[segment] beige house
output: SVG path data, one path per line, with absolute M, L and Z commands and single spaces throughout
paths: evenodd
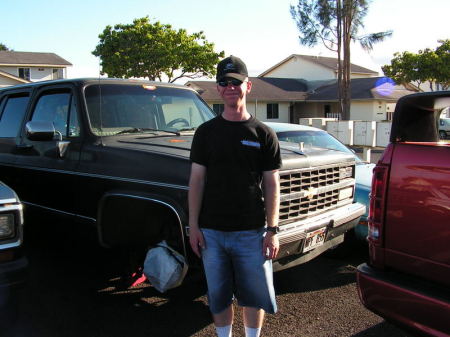
M 298 123 L 300 118 L 340 118 L 338 111 L 337 59 L 327 57 L 300 55 L 292 55 L 265 71 L 257 77 L 249 78 L 253 83 L 253 89 L 247 100 L 248 110 L 262 121 L 269 121 Z M 355 120 L 375 121 L 390 120 L 397 100 L 401 97 L 415 91 L 396 84 L 391 80 L 384 77 L 379 77 L 377 72 L 355 65 L 351 63 L 351 104 L 350 119 Z M 197 90 L 203 98 L 216 112 L 220 112 L 223 106 L 213 81 L 190 81 L 185 84 Z
M 338 63 L 336 58 L 305 55 L 299 55 L 293 54 L 262 73 L 258 77 L 296 78 L 298 78 L 309 81 L 316 81 L 337 79 Z M 369 69 L 353 64 L 351 64 L 351 78 L 359 78 L 374 77 L 378 76 L 378 73 Z
M 54 53 L 19 52 L 11 51 L 0 51 L 0 87 L 32 82 L 55 79 L 67 78 L 67 67 L 71 66 L 72 64 Z
M 262 121 L 275 121 L 279 122 L 292 123 L 296 122 L 293 108 L 296 103 L 304 102 L 307 96 L 306 91 L 307 88 L 303 82 L 295 79 L 271 78 L 250 77 L 253 84 L 251 93 L 247 97 L 247 108 L 250 113 Z M 196 90 L 201 96 L 211 107 L 217 113 L 222 113 L 224 106 L 222 100 L 218 93 L 215 82 L 211 81 L 190 81 L 185 84 Z

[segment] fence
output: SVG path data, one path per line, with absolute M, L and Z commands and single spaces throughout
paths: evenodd
M 312 126 L 325 130 L 345 144 L 351 146 L 376 147 L 386 147 L 389 142 L 391 126 L 392 123 L 387 121 L 343 121 L 336 118 L 301 118 L 298 124 Z

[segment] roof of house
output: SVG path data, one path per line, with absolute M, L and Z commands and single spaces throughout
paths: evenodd
M 337 71 L 337 58 L 317 56 L 293 54 L 288 57 L 277 64 L 268 69 L 259 75 L 261 77 L 266 75 L 283 64 L 294 58 L 299 58 L 318 64 L 322 66 L 334 70 L 332 71 Z M 350 63 L 352 73 L 371 74 L 378 74 L 378 72 Z
M 252 83 L 252 89 L 249 95 L 247 96 L 249 101 L 261 100 L 262 101 L 304 101 L 306 97 L 307 86 L 304 82 L 296 79 L 276 78 L 265 78 L 251 77 L 249 78 Z M 217 90 L 215 81 L 190 81 L 185 84 L 196 90 L 204 100 L 211 101 L 217 100 L 221 102 L 221 98 Z
M 66 60 L 59 56 L 53 53 L 26 52 L 6 51 L 0 51 L 0 65 L 18 65 L 41 66 L 47 65 L 58 66 L 71 66 L 72 64 Z
M 328 81 L 307 81 L 299 79 L 271 78 L 250 77 L 253 84 L 251 93 L 248 96 L 248 101 L 275 101 L 279 102 L 286 101 L 338 101 L 338 86 L 336 80 Z M 392 80 L 385 77 L 370 77 L 366 78 L 351 79 L 351 100 L 369 100 L 378 99 L 394 101 L 406 95 L 416 92 L 402 85 L 396 85 Z M 205 101 L 221 101 L 221 98 L 216 88 L 216 83 L 213 81 L 190 81 L 185 84 L 196 90 Z
M 406 88 L 402 85 L 396 85 L 391 79 L 384 77 L 370 77 L 368 78 L 359 78 L 351 80 L 351 99 L 354 100 L 380 99 L 387 100 L 396 100 L 403 96 L 416 92 Z M 308 94 L 306 101 L 338 101 L 338 88 L 337 81 L 331 84 L 322 86 L 317 88 Z

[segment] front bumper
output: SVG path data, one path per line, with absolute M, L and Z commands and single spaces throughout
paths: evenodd
M 390 271 L 381 271 L 373 268 L 366 264 L 361 264 L 357 270 L 357 280 L 358 292 L 361 302 L 369 309 L 382 317 L 418 334 L 428 336 L 446 336 L 450 335 L 450 294 L 447 287 L 439 285 L 407 275 Z
M 338 208 L 332 211 L 292 223 L 280 226 L 280 233 L 278 234 L 280 245 L 280 251 L 277 259 L 273 263 L 273 270 L 277 271 L 295 266 L 309 261 L 330 248 L 334 247 L 343 242 L 344 238 L 344 233 L 357 225 L 360 217 L 365 213 L 366 209 L 364 205 L 357 203 L 352 203 Z M 326 228 L 326 236 L 323 245 L 302 254 L 304 245 L 308 233 L 316 231 L 321 228 Z

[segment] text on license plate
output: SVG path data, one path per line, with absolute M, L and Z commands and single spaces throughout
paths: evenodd
M 324 244 L 326 233 L 326 227 L 323 227 L 307 234 L 305 240 L 304 249 L 303 247 L 303 252 L 306 252 Z

